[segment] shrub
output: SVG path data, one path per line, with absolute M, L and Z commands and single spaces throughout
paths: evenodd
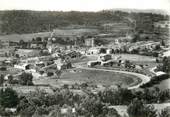
M 4 75 L 1 74 L 0 77 L 0 86 L 3 85 L 4 81 Z
M 33 85 L 32 78 L 33 80 L 33 78 L 32 74 L 24 72 L 19 76 L 19 84 L 24 85 Z
M 0 71 L 6 71 L 8 69 L 5 67 L 0 67 Z
M 140 87 L 143 88 L 145 88 L 153 86 L 155 84 L 161 83 L 159 82 L 161 81 L 169 78 L 169 75 L 167 74 L 163 74 L 165 75 L 157 76 L 152 77 L 150 81 L 141 85 Z
M 49 77 L 54 75 L 54 73 L 52 72 L 47 72 L 47 76 L 49 76 Z
M 157 117 L 156 111 L 154 107 L 151 105 L 146 106 L 141 100 L 135 99 L 128 107 L 127 111 L 129 115 L 129 117 Z
M 0 105 L 4 107 L 9 107 L 9 108 L 17 106 L 18 102 L 19 101 L 18 96 L 16 92 L 15 90 L 14 92 L 14 90 L 10 88 L 5 88 L 7 89 L 1 89 L 0 92 Z
M 158 114 L 159 116 L 160 117 L 170 117 L 170 107 L 165 107 L 167 108 L 160 110 L 162 111 Z

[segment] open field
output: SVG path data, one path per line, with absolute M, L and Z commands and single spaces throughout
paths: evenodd
M 155 57 L 148 56 L 144 56 L 135 54 L 115 54 L 114 57 L 122 56 L 121 57 L 121 59 L 124 60 L 129 60 L 135 62 L 155 62 Z
M 20 41 L 21 39 L 25 41 L 32 40 L 32 38 L 39 37 L 48 37 L 50 36 L 50 32 L 38 32 L 40 33 L 36 33 L 22 34 L 16 34 L 4 35 L 0 35 L 0 40 L 9 41 L 9 40 L 12 41 Z M 96 29 L 68 29 L 70 30 L 66 29 L 57 29 L 54 31 L 54 35 L 57 36 L 57 35 L 62 36 L 60 35 L 66 36 L 75 35 L 79 35 L 89 33 L 96 33 L 99 31 Z
M 76 83 L 77 81 L 80 82 L 88 82 L 93 84 L 110 85 L 122 84 L 122 86 L 126 86 L 125 87 L 133 85 L 140 82 L 140 79 L 136 78 L 136 76 L 130 75 L 119 73 L 114 72 L 110 72 L 95 70 L 78 70 L 78 72 L 74 73 L 69 73 L 63 74 L 62 79 L 67 81 L 71 83 Z
M 26 34 L 16 34 L 4 35 L 0 35 L 0 40 L 6 41 L 10 41 L 8 40 L 13 41 L 20 41 L 21 39 L 25 41 L 32 40 L 32 38 L 39 37 L 43 37 L 48 36 L 51 34 L 48 32 L 42 32 L 38 33 Z
M 136 76 L 125 74 L 113 72 L 109 72 L 97 70 L 88 70 L 76 69 L 74 70 L 68 71 L 63 73 L 60 80 L 59 78 L 56 82 L 56 79 L 49 79 L 51 78 L 45 79 L 47 78 L 35 79 L 34 82 L 36 84 L 49 84 L 53 86 L 57 86 L 65 84 L 85 83 L 86 83 L 98 85 L 105 85 L 107 86 L 120 84 L 124 87 L 132 86 L 137 84 L 141 82 L 141 79 L 137 78 Z

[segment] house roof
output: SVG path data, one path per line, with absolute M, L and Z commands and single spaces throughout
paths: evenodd
M 164 56 L 169 57 L 170 55 L 170 50 L 167 51 L 163 53 L 163 57 L 166 57 Z

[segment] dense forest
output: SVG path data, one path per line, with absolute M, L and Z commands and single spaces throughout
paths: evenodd
M 153 23 L 156 22 L 164 20 L 168 20 L 168 16 L 166 15 L 157 14 L 153 13 L 138 13 L 132 12 L 130 13 L 122 11 L 115 11 L 109 10 L 97 12 L 84 12 L 72 11 L 68 12 L 56 11 L 34 11 L 16 10 L 13 10 L 9 11 L 0 11 L 0 32 L 4 34 L 19 33 L 19 34 L 26 33 L 40 32 L 47 31 L 50 29 L 72 25 L 96 26 L 100 27 L 102 24 L 107 23 L 118 23 L 116 22 L 123 23 L 129 23 L 130 27 L 132 25 L 134 20 L 136 24 L 136 27 L 135 27 L 137 31 L 148 31 L 152 32 L 153 28 Z

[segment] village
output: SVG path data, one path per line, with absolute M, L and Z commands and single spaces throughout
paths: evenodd
M 169 52 L 168 45 L 163 42 L 146 41 L 142 41 L 134 43 L 129 38 L 131 37 L 121 37 L 115 40 L 115 42 L 103 45 L 100 43 L 96 43 L 98 35 L 83 37 L 82 41 L 76 40 L 71 40 L 70 37 L 63 37 L 60 35 L 60 38 L 67 42 L 72 43 L 71 45 L 65 45 L 59 44 L 55 42 L 59 37 L 55 37 L 54 32 L 50 32 L 49 37 L 36 37 L 29 41 L 28 42 L 21 40 L 17 42 L 9 41 L 1 41 L 1 48 L 0 52 L 1 58 L 1 78 L 4 77 L 4 80 L 0 82 L 3 83 L 3 87 L 13 87 L 20 93 L 24 93 L 34 91 L 38 88 L 42 89 L 48 92 L 53 92 L 54 88 L 59 88 L 66 87 L 70 89 L 74 92 L 78 92 L 81 95 L 89 91 L 95 94 L 102 90 L 104 90 L 108 87 L 114 87 L 119 86 L 130 89 L 134 89 L 142 87 L 146 87 L 153 77 L 167 77 L 168 73 L 162 70 L 159 70 L 160 64 L 165 57 L 169 58 Z M 106 77 L 110 77 L 114 74 L 109 73 L 105 76 L 100 75 L 97 79 L 95 75 L 101 72 L 112 72 L 112 70 L 117 74 L 127 74 L 133 76 L 132 81 L 123 82 L 125 80 L 131 80 L 122 75 L 122 81 L 118 75 L 111 84 L 111 80 Z M 28 74 L 26 81 L 20 81 L 23 76 Z M 86 90 L 81 88 L 84 83 L 89 87 Z M 105 81 L 102 80 L 104 76 Z M 93 72 L 94 69 L 97 72 Z
M 128 21 L 118 22 L 103 22 L 99 26 L 75 25 L 63 26 L 59 28 L 53 28 L 49 23 L 49 30 L 46 32 L 40 32 L 25 34 L 4 34 L 0 35 L 0 117 L 12 116 L 21 117 L 169 117 L 170 97 L 170 54 L 169 31 L 169 21 L 161 21 L 153 23 L 154 33 L 145 30 L 136 32 L 136 21 L 125 18 Z M 138 108 L 141 109 L 138 114 Z M 162 38 L 158 36 L 162 34 Z M 132 111 L 137 111 L 136 113 Z

